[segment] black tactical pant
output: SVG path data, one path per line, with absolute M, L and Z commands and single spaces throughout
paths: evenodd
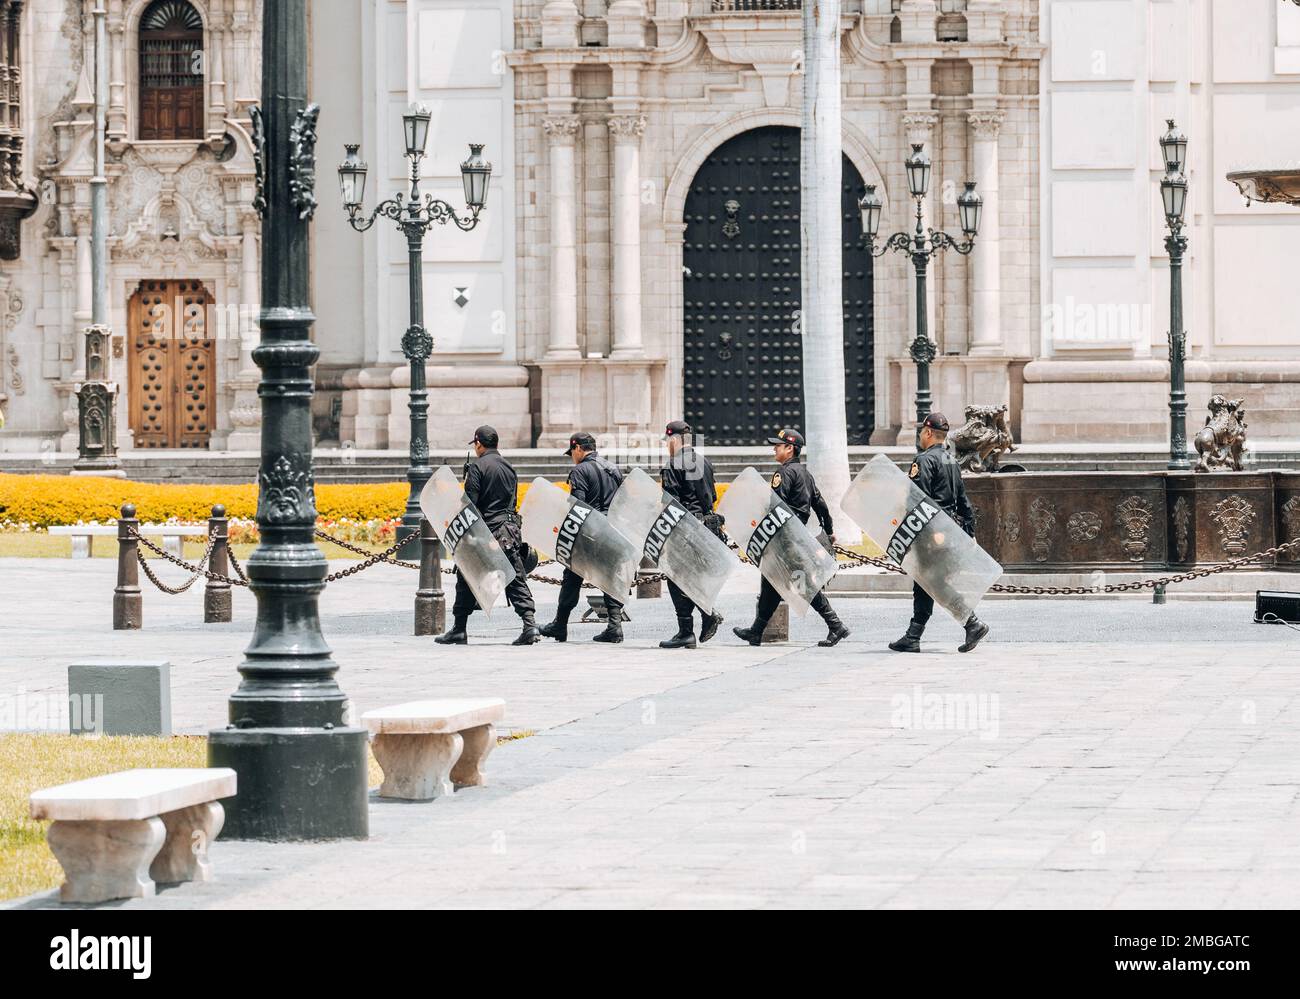
M 502 548 L 515 571 L 515 578 L 505 589 L 506 598 L 518 616 L 522 618 L 535 612 L 535 603 L 527 582 L 527 572 L 523 564 L 518 547 Z M 465 620 L 480 606 L 469 586 L 458 570 L 453 607 L 453 618 L 457 621 Z
M 689 619 L 695 611 L 699 611 L 702 622 L 707 620 L 710 616 L 701 608 L 675 584 L 670 579 L 667 584 L 676 615 L 679 619 Z
M 782 601 L 781 596 L 764 576 L 761 581 L 760 593 L 758 598 L 757 615 L 760 621 L 765 622 L 769 621 Z M 811 607 L 824 619 L 833 612 L 829 601 L 824 592 L 819 591 L 811 602 Z
M 572 612 L 576 607 L 579 601 L 583 579 L 571 570 L 565 567 L 561 582 L 556 614 L 556 621 L 567 622 Z M 605 593 L 610 619 L 621 623 L 621 613 L 624 603 Z
M 934 608 L 934 599 L 919 584 L 913 583 L 913 609 L 912 620 L 918 625 L 924 627 L 932 616 Z

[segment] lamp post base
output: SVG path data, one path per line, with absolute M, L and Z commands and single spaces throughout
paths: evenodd
M 329 729 L 297 728 L 226 728 L 209 732 L 208 763 L 210 767 L 229 767 L 237 772 L 238 789 L 235 797 L 222 802 L 227 818 L 219 836 L 220 840 L 303 841 L 368 838 L 368 733 L 361 728 L 341 727 Z

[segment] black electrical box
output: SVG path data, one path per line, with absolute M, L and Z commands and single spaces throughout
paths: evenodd
M 1256 609 L 1254 619 L 1256 623 L 1269 623 L 1286 622 L 1300 624 L 1300 593 L 1272 591 L 1256 591 Z

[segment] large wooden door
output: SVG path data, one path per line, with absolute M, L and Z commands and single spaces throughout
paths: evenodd
M 800 184 L 800 133 L 793 127 L 771 126 L 750 130 L 724 143 L 710 155 L 694 177 L 685 205 L 684 286 L 684 418 L 711 443 L 726 446 L 757 444 L 782 428 L 804 426 L 801 323 Z M 874 422 L 872 258 L 863 245 L 858 201 L 866 190 L 861 175 L 846 156 L 843 160 L 842 215 L 844 341 L 847 434 L 851 444 L 868 444 Z
M 144 281 L 129 303 L 130 345 L 130 424 L 136 448 L 207 448 L 215 415 L 214 344 L 207 327 L 208 307 L 213 301 L 201 282 L 185 280 Z

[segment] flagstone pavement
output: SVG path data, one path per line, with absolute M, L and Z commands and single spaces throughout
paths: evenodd
M 473 618 L 468 648 L 447 649 L 410 635 L 414 573 L 381 566 L 325 590 L 321 618 L 355 711 L 445 694 L 499 696 L 509 704 L 503 731 L 536 733 L 500 746 L 488 760 L 489 786 L 423 805 L 372 800 L 369 841 L 301 844 L 215 843 L 213 883 L 164 888 L 156 898 L 119 904 L 143 908 L 318 907 L 1291 907 L 1300 902 L 1300 635 L 1285 627 L 1254 625 L 1249 601 L 1031 600 L 989 602 L 982 611 L 994 632 L 973 655 L 956 654 L 961 629 L 935 617 L 922 656 L 893 655 L 884 648 L 906 625 L 908 604 L 883 598 L 835 600 L 854 635 L 833 650 L 815 646 L 824 631 L 815 616 L 792 622 L 792 642 L 753 649 L 730 636 L 731 625 L 749 622 L 757 585 L 751 569 L 735 576 L 721 607 L 728 621 L 717 639 L 695 651 L 664 652 L 656 644 L 674 630 L 668 598 L 631 602 L 625 644 L 593 646 L 594 625 L 575 625 L 570 643 L 510 648 L 518 623 L 508 609 Z M 176 598 L 146 588 L 143 632 L 111 631 L 112 560 L 0 560 L 0 706 L 65 697 L 67 664 L 86 659 L 169 660 L 175 731 L 197 733 L 221 725 L 253 619 L 253 598 L 237 590 L 233 624 L 204 626 L 200 588 Z M 535 585 L 545 621 L 555 588 Z M 47 894 L 16 902 L 23 907 L 55 904 Z

